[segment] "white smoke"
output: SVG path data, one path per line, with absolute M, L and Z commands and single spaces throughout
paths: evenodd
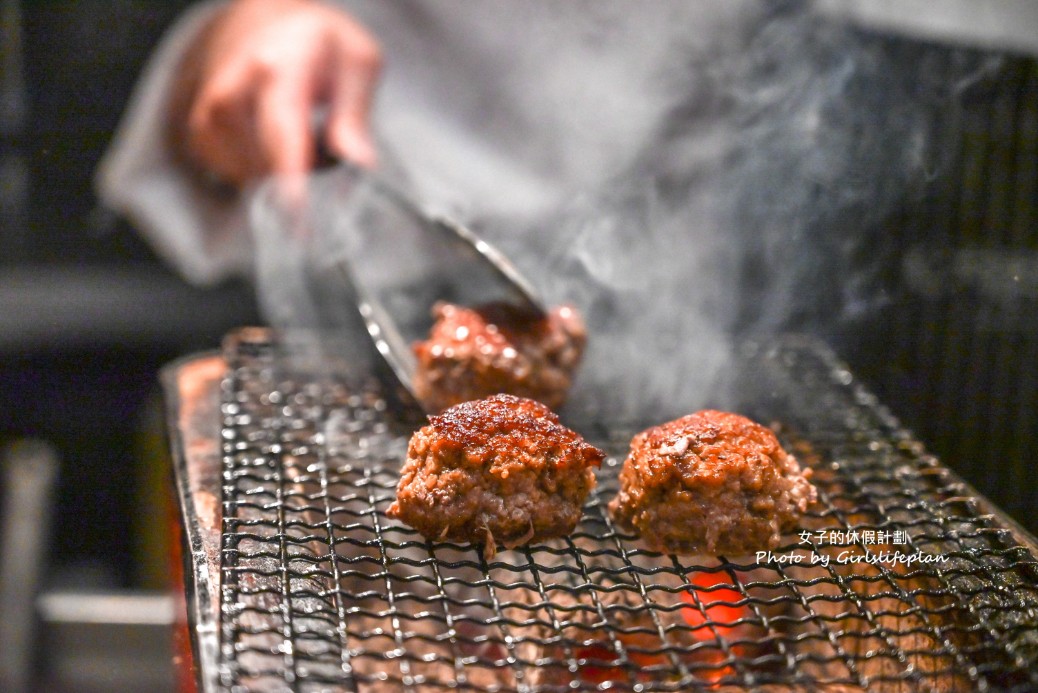
M 657 94 L 670 115 L 641 152 L 609 180 L 540 210 L 535 220 L 504 218 L 472 208 L 468 222 L 504 251 L 551 303 L 575 303 L 589 324 L 589 350 L 569 410 L 608 419 L 655 420 L 726 401 L 734 344 L 749 335 L 764 339 L 780 331 L 803 330 L 834 339 L 846 325 L 883 307 L 882 269 L 899 250 L 884 238 L 884 229 L 901 206 L 914 203 L 944 173 L 949 154 L 940 139 L 940 126 L 965 91 L 974 88 L 994 65 L 975 54 L 870 33 L 817 15 L 806 2 L 764 2 L 706 40 L 689 38 L 670 72 L 658 75 L 656 88 L 640 92 Z M 277 315 L 313 314 L 290 307 Z
M 684 97 L 675 100 L 671 119 L 660 134 L 662 141 L 604 189 L 577 199 L 519 235 L 490 220 L 482 226 L 533 278 L 551 301 L 572 301 L 586 313 L 592 341 L 574 404 L 611 418 L 655 420 L 726 402 L 733 344 L 749 336 L 764 340 L 781 331 L 805 331 L 835 341 L 848 326 L 886 305 L 881 275 L 897 248 L 883 234 L 900 207 L 915 203 L 946 170 L 949 153 L 939 141 L 939 125 L 955 109 L 959 96 L 991 72 L 996 63 L 978 55 L 874 34 L 815 15 L 806 3 L 780 3 L 707 46 L 690 47 L 685 63 L 663 78 Z

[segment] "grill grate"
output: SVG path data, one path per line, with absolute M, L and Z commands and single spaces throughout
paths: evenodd
M 269 340 L 230 341 L 226 357 L 230 367 L 222 386 L 223 512 L 218 672 L 220 686 L 228 690 L 361 691 L 765 690 L 1033 690 L 1038 684 L 1038 571 L 1031 541 L 926 452 L 822 346 L 794 338 L 743 352 L 730 408 L 778 425 L 780 436 L 814 472 L 820 499 L 772 557 L 672 557 L 653 553 L 613 525 L 605 510 L 632 430 L 582 431 L 610 453 L 580 525 L 571 537 L 502 553 L 487 562 L 478 547 L 428 541 L 386 516 L 411 430 L 371 383 L 297 367 Z M 896 553 L 942 559 L 937 562 L 896 563 Z M 845 559 L 869 552 L 877 563 L 851 563 Z

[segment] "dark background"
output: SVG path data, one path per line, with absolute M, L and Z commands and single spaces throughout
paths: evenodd
M 939 458 L 1034 533 L 1038 532 L 1038 474 L 1034 466 L 1034 452 L 1038 447 L 1038 65 L 1033 58 L 1006 55 L 995 73 L 964 90 L 960 107 L 938 115 L 936 137 L 948 160 L 947 168 L 927 185 L 924 197 L 906 203 L 884 227 L 885 245 L 894 249 L 881 279 L 890 300 L 875 318 L 850 329 L 841 352 L 852 368 Z
M 92 191 L 92 174 L 117 122 L 142 63 L 165 28 L 187 3 L 153 0 L 21 3 L 26 111 L 4 122 L 0 191 L 0 442 L 26 437 L 43 438 L 57 447 L 62 463 L 55 510 L 50 580 L 107 587 L 162 586 L 165 518 L 161 503 L 168 475 L 157 381 L 158 368 L 179 356 L 215 347 L 231 327 L 260 322 L 250 288 L 238 282 L 206 290 L 190 287 L 160 263 L 126 223 L 99 207 Z M 941 142 L 952 164 L 883 228 L 888 247 L 897 249 L 880 280 L 890 301 L 883 310 L 833 336 L 854 371 L 945 462 L 1029 528 L 1038 532 L 1038 487 L 1031 457 L 1038 434 L 1038 112 L 1038 73 L 1033 60 L 1009 56 L 998 71 L 966 92 L 962 109 L 941 123 Z
M 25 96 L 23 117 L 4 131 L 0 250 L 0 443 L 26 437 L 45 439 L 57 448 L 61 463 L 54 514 L 50 582 L 88 588 L 158 586 L 169 569 L 163 554 L 167 525 L 161 500 L 168 480 L 157 379 L 158 368 L 181 355 L 218 347 L 222 336 L 234 326 L 259 322 L 251 289 L 239 282 L 204 290 L 189 286 L 164 265 L 126 223 L 98 205 L 92 186 L 93 172 L 115 128 L 140 69 L 162 32 L 187 4 L 160 0 L 79 0 L 75 2 L 21 2 Z

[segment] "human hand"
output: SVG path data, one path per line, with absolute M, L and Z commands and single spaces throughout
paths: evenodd
M 330 154 L 369 167 L 374 165 L 377 157 L 368 126 L 370 105 L 382 62 L 379 45 L 367 30 L 338 8 L 312 0 L 236 0 L 215 17 L 190 50 L 178 74 L 168 128 L 174 153 L 193 170 L 240 188 L 252 180 L 270 174 L 299 176 L 314 166 L 318 137 Z M 314 113 L 326 106 L 327 118 L 315 132 Z

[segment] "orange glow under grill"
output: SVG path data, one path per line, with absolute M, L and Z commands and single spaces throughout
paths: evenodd
M 736 623 L 747 615 L 748 607 L 736 605 L 744 598 L 724 576 L 716 573 L 699 572 L 690 580 L 696 592 L 688 591 L 680 592 L 680 599 L 686 605 L 681 608 L 682 619 L 690 626 L 692 635 L 701 642 L 717 642 L 718 638 L 731 640 L 740 626 Z M 573 654 L 577 660 L 587 662 L 579 671 L 579 680 L 583 683 L 596 684 L 627 681 L 631 677 L 624 668 L 616 651 L 606 643 L 597 643 L 576 649 Z M 667 664 L 667 655 L 640 651 L 659 649 L 661 644 L 658 637 L 648 634 L 622 634 L 618 639 L 627 653 L 629 661 L 641 669 Z M 720 649 L 706 648 L 682 657 L 686 664 L 705 665 L 719 665 L 713 668 L 697 669 L 699 677 L 705 682 L 716 683 L 735 673 L 731 666 L 719 666 L 726 656 Z M 636 681 L 649 681 L 653 678 L 650 672 L 638 671 L 633 675 Z M 730 648 L 737 654 L 740 647 L 735 645 Z

